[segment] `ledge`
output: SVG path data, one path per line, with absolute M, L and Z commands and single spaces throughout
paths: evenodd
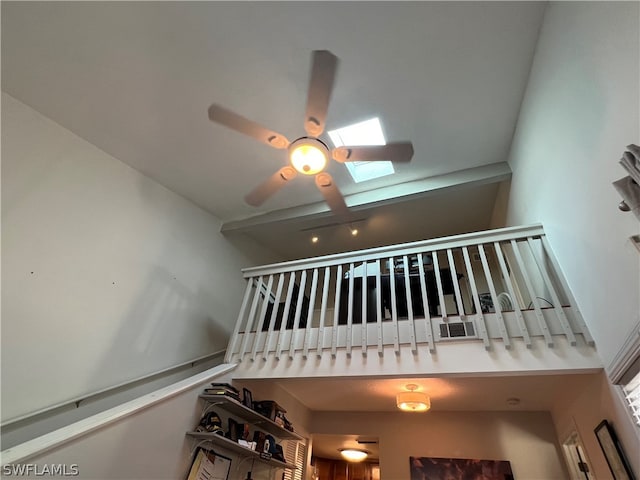
M 222 364 L 169 386 L 143 396 L 44 435 L 29 441 L 0 452 L 2 465 L 21 462 L 25 460 L 48 451 L 73 440 L 114 423 L 176 395 L 210 381 L 211 379 L 229 372 L 236 368 L 236 364 Z

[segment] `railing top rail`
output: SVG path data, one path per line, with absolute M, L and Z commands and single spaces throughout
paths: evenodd
M 295 271 L 310 268 L 318 268 L 340 264 L 356 260 L 360 262 L 365 261 L 370 261 L 389 256 L 408 255 L 449 248 L 457 248 L 491 242 L 523 238 L 534 236 L 545 235 L 541 224 L 510 227 L 437 238 L 426 240 L 380 247 L 296 260 L 260 266 L 246 268 L 242 270 L 245 278 Z

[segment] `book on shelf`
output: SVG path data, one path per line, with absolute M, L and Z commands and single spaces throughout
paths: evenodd
M 238 394 L 232 391 L 227 390 L 223 389 L 213 388 L 207 388 L 204 390 L 204 394 L 207 395 L 223 396 L 227 397 L 232 398 L 235 400 L 240 401 L 240 398 Z
M 228 383 L 211 383 L 211 386 L 215 388 L 222 388 L 233 391 L 239 394 L 239 390 L 232 385 Z

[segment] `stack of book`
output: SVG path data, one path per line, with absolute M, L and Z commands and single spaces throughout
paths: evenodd
M 240 396 L 239 392 L 236 388 L 231 385 L 227 383 L 212 383 L 210 387 L 204 389 L 204 394 L 209 395 L 217 395 L 230 397 L 240 402 Z

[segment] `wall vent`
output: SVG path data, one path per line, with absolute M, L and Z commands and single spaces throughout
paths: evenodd
M 454 322 L 444 323 L 440 324 L 440 338 L 475 337 L 475 329 L 472 321 L 468 321 L 464 322 Z

